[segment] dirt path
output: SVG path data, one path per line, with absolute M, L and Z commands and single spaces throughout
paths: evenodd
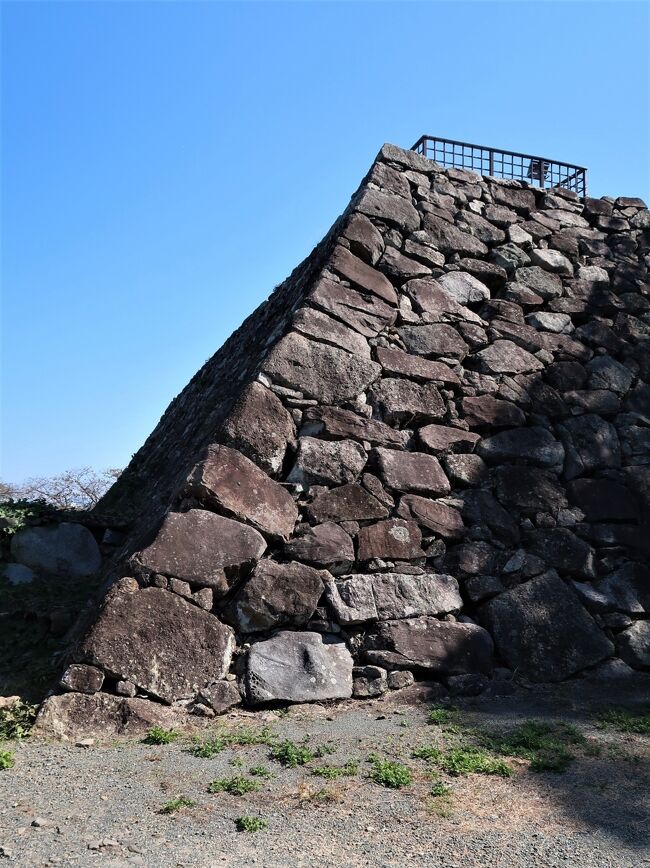
M 650 701 L 650 675 L 619 684 L 579 682 L 554 688 L 539 688 L 492 700 L 466 700 L 439 725 L 427 724 L 428 704 L 398 704 L 396 699 L 332 706 L 295 706 L 287 713 L 233 714 L 218 723 L 218 732 L 269 725 L 275 742 L 285 740 L 324 754 L 301 767 L 289 769 L 270 757 L 270 745 L 230 745 L 211 758 L 194 756 L 189 738 L 158 746 L 124 741 L 86 747 L 27 739 L 15 747 L 15 767 L 0 773 L 0 844 L 8 865 L 188 866 L 440 866 L 446 868 L 473 866 L 572 866 L 636 868 L 650 862 L 650 736 L 599 728 L 598 719 L 606 705 L 630 709 L 635 714 Z M 490 732 L 506 732 L 529 720 L 545 721 L 564 733 L 567 723 L 580 743 L 567 745 L 574 758 L 564 773 L 534 773 L 525 759 L 508 758 L 513 776 L 474 774 L 455 776 L 434 769 L 435 761 L 411 756 L 420 747 L 466 747 Z M 412 784 L 397 790 L 372 781 L 371 753 L 407 766 L 412 771 Z M 242 795 L 206 792 L 210 781 L 239 775 L 260 783 L 262 789 Z M 330 781 L 312 773 L 315 767 L 358 762 L 357 773 Z M 244 815 L 262 818 L 268 827 L 256 833 L 237 831 L 235 820 Z M 159 813 L 162 806 L 182 796 L 194 803 L 169 814 Z M 254 777 L 249 770 L 259 765 L 268 769 L 273 777 Z M 432 777 L 443 795 L 431 796 Z

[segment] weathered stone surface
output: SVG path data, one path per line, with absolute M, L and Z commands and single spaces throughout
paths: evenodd
M 637 621 L 617 635 L 616 639 L 618 652 L 621 658 L 630 666 L 637 669 L 650 669 L 650 621 L 645 621 Z
M 466 257 L 455 263 L 459 268 L 474 277 L 491 290 L 499 289 L 505 285 L 507 278 L 507 273 L 505 269 L 494 263 Z
M 83 664 L 71 664 L 67 668 L 60 680 L 59 684 L 65 690 L 89 694 L 93 694 L 100 690 L 104 681 L 104 674 L 101 669 Z
M 650 612 L 650 569 L 642 564 L 628 562 L 596 583 L 596 590 L 610 602 L 607 608 L 639 616 Z
M 367 419 L 358 415 L 351 411 L 335 407 L 322 406 L 307 409 L 303 415 L 303 426 L 300 433 L 304 435 L 324 435 L 334 438 L 351 438 L 369 442 L 373 445 L 403 447 L 408 439 L 406 432 L 396 430 L 377 420 Z
M 439 282 L 443 289 L 452 296 L 455 300 L 461 304 L 469 304 L 479 302 L 490 298 L 490 291 L 487 286 L 468 272 L 458 271 L 454 271 L 441 276 Z
M 186 715 L 183 711 L 144 699 L 119 697 L 104 693 L 87 694 L 72 692 L 48 697 L 41 706 L 33 732 L 42 736 L 66 740 L 96 737 L 108 738 L 114 736 L 135 737 L 145 735 L 152 726 L 180 729 L 186 722 Z
M 441 418 L 445 412 L 445 406 L 438 390 L 434 384 L 429 382 L 422 384 L 399 378 L 383 378 L 372 387 L 369 394 L 369 400 L 375 406 L 386 421 L 392 423 L 410 423 L 415 420 L 426 422 Z
M 309 485 L 317 484 L 334 485 L 352 482 L 356 480 L 367 460 L 366 453 L 361 445 L 352 440 L 327 441 L 307 436 L 301 436 L 298 441 L 298 450 L 294 464 L 287 478 L 288 482 Z
M 510 402 L 497 399 L 490 395 L 482 395 L 475 397 L 469 397 L 461 399 L 461 408 L 464 418 L 471 427 L 513 427 L 525 424 L 525 415 L 516 405 Z
M 531 266 L 518 268 L 516 272 L 516 278 L 517 282 L 527 287 L 543 299 L 549 300 L 561 296 L 563 291 L 561 278 L 559 276 L 549 272 L 538 266 Z
M 418 355 L 455 358 L 462 360 L 467 354 L 470 349 L 456 329 L 449 325 L 441 324 L 432 324 L 419 326 L 405 326 L 398 329 L 399 334 L 405 345 L 409 351 Z
M 505 234 L 502 229 L 498 228 L 478 214 L 466 210 L 458 213 L 457 220 L 460 228 L 468 232 L 487 245 L 498 244 L 505 240 Z
M 344 247 L 337 245 L 330 258 L 329 265 L 343 277 L 364 291 L 372 293 L 391 305 L 397 305 L 397 295 L 390 281 L 379 271 L 368 265 Z
M 446 540 L 456 540 L 462 538 L 465 528 L 461 514 L 455 509 L 439 501 L 435 501 L 416 495 L 404 495 L 400 501 L 398 512 L 401 517 L 415 521 L 421 526 L 426 528 Z
M 407 280 L 431 274 L 431 268 L 416 259 L 411 259 L 400 252 L 393 247 L 387 247 L 384 252 L 377 266 L 385 273 L 390 276 L 395 284 L 400 285 Z
M 200 500 L 207 505 L 239 520 L 247 522 L 262 532 L 286 538 L 292 533 L 298 514 L 297 507 L 288 491 L 272 479 L 252 462 L 238 451 L 222 445 L 214 445 L 208 448 L 206 457 L 196 465 L 190 473 L 185 488 L 185 493 Z
M 317 522 L 335 521 L 333 522 L 367 520 L 385 518 L 388 514 L 388 510 L 380 501 L 359 484 L 348 484 L 320 494 L 306 507 L 309 518 Z
M 102 559 L 97 543 L 91 532 L 81 524 L 63 522 L 58 524 L 21 528 L 11 538 L 11 555 L 14 560 L 37 571 L 41 571 L 62 577 L 79 578 L 92 575 L 100 568 Z
M 571 318 L 568 314 L 538 311 L 527 316 L 527 322 L 536 329 L 548 331 L 555 333 L 569 333 L 573 331 L 573 326 Z
M 555 477 L 543 470 L 532 467 L 516 466 L 505 466 L 497 468 L 495 478 L 497 496 L 501 503 L 510 508 L 514 507 L 525 512 L 534 513 L 541 511 L 546 511 L 554 513 L 559 509 L 567 506 L 567 500 L 564 490 Z
M 467 308 L 461 305 L 448 293 L 442 287 L 437 280 L 432 278 L 412 279 L 400 288 L 406 294 L 412 304 L 414 311 L 425 314 L 428 322 L 443 322 L 463 320 L 480 323 L 480 318 Z
M 476 450 L 479 455 L 490 463 L 504 462 L 520 459 L 526 459 L 536 466 L 545 467 L 551 467 L 560 464 L 564 458 L 564 448 L 547 429 L 537 426 L 503 431 L 480 441 Z
M 368 662 L 391 669 L 417 669 L 440 676 L 477 671 L 490 674 L 493 664 L 493 643 L 487 631 L 476 625 L 441 621 L 431 617 L 419 617 L 381 622 L 366 636 L 365 655 Z
M 462 256 L 476 257 L 486 255 L 488 250 L 485 244 L 468 233 L 462 231 L 452 224 L 432 214 L 424 214 L 423 219 L 423 225 L 430 237 L 432 245 L 446 255 L 456 253 Z
M 576 504 L 584 513 L 587 521 L 636 521 L 639 515 L 639 505 L 636 497 L 629 488 L 614 480 L 603 478 L 591 478 L 587 479 L 575 479 L 566 487 L 572 503 Z
M 555 528 L 547 530 L 537 529 L 528 531 L 525 538 L 528 550 L 543 559 L 562 573 L 590 578 L 595 577 L 594 550 L 588 544 L 566 528 Z
M 378 616 L 372 582 L 373 576 L 356 574 L 349 576 L 343 576 L 335 581 L 330 579 L 326 585 L 326 596 L 329 604 L 338 622 L 343 625 L 354 625 L 376 620 Z
M 621 461 L 621 453 L 619 440 L 615 428 L 608 422 L 593 414 L 589 414 L 567 420 L 558 426 L 558 433 L 566 451 L 564 474 L 567 480 L 582 476 L 599 469 L 620 467 Z
M 308 396 L 326 403 L 334 403 L 355 397 L 379 376 L 381 369 L 377 363 L 330 346 L 313 342 L 292 331 L 276 345 L 267 358 L 263 366 L 263 372 L 282 385 L 299 390 Z
M 495 337 L 504 339 L 510 341 L 529 353 L 536 353 L 545 348 L 545 338 L 535 329 L 531 326 L 520 323 L 515 323 L 498 319 L 493 319 L 491 324 Z
M 360 561 L 368 561 L 374 559 L 392 559 L 405 560 L 424 557 L 424 553 L 421 548 L 421 532 L 416 522 L 399 519 L 387 519 L 361 528 L 359 532 L 359 542 L 358 557 Z
M 379 620 L 388 620 L 444 614 L 460 610 L 463 604 L 456 579 L 451 576 L 427 573 L 418 576 L 389 573 L 382 573 L 372 576 L 371 581 Z
M 346 572 L 351 569 L 355 558 L 354 548 L 351 537 L 335 523 L 326 522 L 307 529 L 285 545 L 285 554 L 291 558 L 325 568 L 334 572 Z
M 3 569 L 1 575 L 9 584 L 14 586 L 28 584 L 32 583 L 37 577 L 35 571 L 23 564 L 15 563 L 7 563 Z
M 248 526 L 205 510 L 192 509 L 185 513 L 168 513 L 153 542 L 136 556 L 138 563 L 152 572 L 169 575 L 202 587 L 211 587 L 218 596 L 227 592 L 233 579 L 250 567 L 261 557 L 266 548 L 266 541 L 256 530 Z
M 560 252 L 556 250 L 548 249 L 532 249 L 530 252 L 530 257 L 534 266 L 539 266 L 547 271 L 572 276 L 573 274 L 573 267 L 569 259 Z
M 342 235 L 348 240 L 352 253 L 374 266 L 377 263 L 384 249 L 384 243 L 382 235 L 367 217 L 359 213 L 353 213 L 350 218 Z
M 282 564 L 264 559 L 258 563 L 252 575 L 236 593 L 224 610 L 225 617 L 242 633 L 253 633 L 286 626 L 300 627 L 306 625 L 314 613 L 324 589 L 324 580 L 330 574 L 296 562 Z
M 382 695 L 388 690 L 387 675 L 386 670 L 380 667 L 368 665 L 354 668 L 353 694 L 355 698 L 368 698 Z
M 366 188 L 355 205 L 358 211 L 370 217 L 377 217 L 392 225 L 396 225 L 407 233 L 411 233 L 420 228 L 420 216 L 418 212 L 409 201 L 402 197 L 371 188 Z
M 249 702 L 253 704 L 275 701 L 301 702 L 331 699 L 351 698 L 352 693 L 352 678 L 353 660 L 343 641 L 314 632 L 292 632 L 282 631 L 269 640 L 255 643 L 248 653 L 246 681 Z
M 517 374 L 533 372 L 542 370 L 544 366 L 542 362 L 530 353 L 509 340 L 498 340 L 485 349 L 480 351 L 477 356 L 484 371 L 494 374 Z
M 614 653 L 614 647 L 581 604 L 575 593 L 558 577 L 549 575 L 533 579 L 501 594 L 483 605 L 480 610 L 480 621 L 490 630 L 499 653 L 509 666 L 534 681 L 560 681 L 582 669 L 595 664 Z
M 433 424 L 421 428 L 418 432 L 418 438 L 427 450 L 437 455 L 449 452 L 471 452 L 480 439 L 479 435 L 462 429 Z
M 447 494 L 450 490 L 450 485 L 437 459 L 430 455 L 423 453 L 407 453 L 380 448 L 373 450 L 373 456 L 377 464 L 382 481 L 391 488 L 401 491 L 434 495 Z
M 633 375 L 627 367 L 607 356 L 598 356 L 587 363 L 586 367 L 589 374 L 588 385 L 589 389 L 606 389 L 622 395 L 628 391 L 633 381 Z
M 368 293 L 363 294 L 349 287 L 323 277 L 314 287 L 307 299 L 310 303 L 337 318 L 362 336 L 372 337 L 395 321 L 397 314 L 396 309 L 386 303 L 378 297 Z M 363 355 L 368 355 L 364 347 Z M 342 342 L 341 347 L 348 348 Z M 328 343 L 335 343 L 331 339 Z M 304 331 L 304 327 L 298 330 Z
M 468 485 L 471 486 L 479 485 L 487 479 L 489 471 L 488 467 L 480 456 L 471 454 L 449 454 L 442 457 L 441 462 L 447 476 L 453 485 L 464 486 Z
M 490 186 L 492 194 L 495 204 L 504 205 L 511 209 L 525 213 L 535 209 L 535 196 L 532 191 L 524 189 L 513 188 L 500 184 L 496 183 Z
M 308 337 L 346 350 L 356 355 L 370 358 L 370 348 L 367 340 L 363 333 L 348 327 L 338 320 L 313 307 L 302 307 L 296 313 L 292 323 L 293 329 Z M 337 305 L 335 312 L 340 315 L 351 306 Z M 374 329 L 370 329 L 371 333 L 375 334 Z
M 215 617 L 176 595 L 157 588 L 134 589 L 132 579 L 120 581 L 109 593 L 99 618 L 83 642 L 81 652 L 85 661 L 102 669 L 112 677 L 133 682 L 141 690 L 166 702 L 192 697 L 204 686 L 224 677 L 228 671 L 235 643 L 232 631 Z
M 432 380 L 451 385 L 459 385 L 460 381 L 457 374 L 453 372 L 449 366 L 441 362 L 433 361 L 408 353 L 396 348 L 377 347 L 377 361 L 382 365 L 384 372 L 409 377 L 418 380 Z
M 268 473 L 275 474 L 281 469 L 288 442 L 295 438 L 295 426 L 291 417 L 277 396 L 270 390 L 260 383 L 254 382 L 248 385 L 226 421 L 221 431 L 221 437 L 227 445 L 237 449 Z
M 236 681 L 219 681 L 201 689 L 199 696 L 200 701 L 209 706 L 217 714 L 221 714 L 240 703 L 242 698 L 239 688 Z

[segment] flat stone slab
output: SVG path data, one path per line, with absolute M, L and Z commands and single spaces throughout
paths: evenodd
M 76 578 L 90 576 L 99 570 L 102 560 L 98 545 L 92 533 L 81 524 L 63 522 L 56 525 L 48 525 L 22 528 L 12 536 L 10 550 L 14 560 L 32 569 L 63 577 Z
M 81 653 L 84 661 L 100 668 L 115 679 L 132 682 L 141 690 L 167 703 L 195 696 L 203 686 L 226 677 L 235 645 L 234 632 L 215 617 L 177 595 L 158 588 L 139 589 L 134 579 L 123 579 L 109 592 L 100 616 L 82 644 Z
M 282 631 L 272 638 L 253 645 L 248 653 L 246 679 L 249 702 L 253 704 L 275 701 L 302 702 L 351 698 L 353 686 L 353 661 L 344 641 L 315 632 L 296 632 Z
M 436 458 L 425 453 L 406 452 L 377 448 L 373 453 L 377 462 L 381 478 L 389 487 L 399 491 L 437 495 L 449 493 L 450 489 L 449 481 Z
M 529 581 L 502 593 L 482 606 L 479 613 L 480 620 L 491 632 L 500 655 L 512 669 L 517 669 L 534 682 L 560 681 L 585 668 L 594 665 L 614 653 L 614 647 L 583 606 L 578 597 L 559 577 L 549 574 Z
M 145 568 L 153 572 L 168 575 L 202 587 L 212 587 L 217 597 L 227 592 L 234 578 L 257 562 L 266 549 L 266 542 L 257 530 L 241 523 L 205 510 L 193 509 L 185 513 L 168 513 L 154 541 L 136 556 L 136 561 Z
M 195 466 L 189 475 L 185 488 L 186 493 L 235 518 L 249 523 L 260 531 L 275 536 L 286 538 L 292 533 L 298 516 L 298 510 L 289 492 L 238 451 L 225 446 L 216 445 L 209 448 L 207 457 Z

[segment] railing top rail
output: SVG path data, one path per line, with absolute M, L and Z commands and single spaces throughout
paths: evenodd
M 527 159 L 540 161 L 568 167 L 586 172 L 587 168 L 579 165 L 553 159 L 525 153 L 511 151 L 484 145 L 473 144 L 468 142 L 458 141 L 430 135 L 424 135 L 412 146 L 411 150 L 416 150 L 420 145 L 430 141 L 443 142 L 447 144 L 454 145 L 501 154 Z

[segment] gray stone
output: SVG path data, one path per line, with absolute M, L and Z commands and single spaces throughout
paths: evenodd
M 219 681 L 201 689 L 199 693 L 199 699 L 213 710 L 217 714 L 221 714 L 233 707 L 240 704 L 241 700 L 241 694 L 236 681 Z
M 370 347 L 364 334 L 347 326 L 323 312 L 311 307 L 302 307 L 296 312 L 292 324 L 293 329 L 308 337 L 342 348 L 356 355 L 370 358 Z M 335 311 L 341 312 L 340 305 Z
M 313 615 L 324 589 L 324 581 L 330 574 L 299 563 L 279 563 L 269 560 L 262 560 L 257 565 L 252 575 L 237 591 L 234 597 L 226 606 L 223 616 L 242 633 L 253 633 L 287 626 L 304 627 Z
M 568 334 L 574 330 L 571 318 L 568 314 L 539 311 L 526 316 L 527 322 L 536 329 L 548 331 L 555 333 L 563 333 Z
M 353 660 L 343 641 L 314 632 L 292 632 L 282 631 L 272 638 L 253 645 L 248 653 L 246 680 L 249 701 L 253 704 L 275 701 L 302 702 L 332 699 L 344 699 L 352 697 L 352 678 Z
M 640 621 L 635 622 L 625 630 L 618 634 L 616 638 L 618 653 L 625 662 L 635 669 L 645 669 L 650 668 L 650 621 Z
M 361 445 L 352 440 L 327 441 L 304 436 L 299 438 L 297 455 L 293 466 L 287 477 L 287 482 L 298 483 L 309 486 L 315 484 L 336 485 L 355 481 L 366 463 L 367 457 Z
M 59 684 L 65 690 L 89 694 L 95 693 L 100 690 L 104 681 L 104 673 L 96 667 L 83 664 L 72 664 L 68 666 L 60 680 Z
M 355 698 L 369 698 L 382 695 L 387 691 L 388 687 L 386 670 L 380 667 L 370 666 L 358 666 L 354 668 L 353 694 Z
M 376 559 L 405 560 L 424 557 L 424 553 L 421 547 L 421 532 L 416 522 L 399 519 L 388 519 L 361 528 L 359 532 L 358 559 L 363 562 Z
M 342 235 L 348 240 L 352 253 L 373 265 L 377 263 L 384 249 L 384 242 L 381 234 L 368 218 L 362 214 L 353 212 Z
M 350 570 L 355 558 L 354 548 L 351 537 L 335 523 L 327 522 L 307 529 L 285 545 L 285 553 L 288 557 L 309 563 L 319 567 L 325 568 L 333 572 L 346 572 Z
M 445 412 L 445 405 L 436 386 L 432 383 L 418 383 L 398 378 L 383 378 L 370 389 L 369 399 L 372 405 L 376 407 L 386 421 L 394 424 L 409 423 L 415 420 L 422 421 L 428 421 L 441 418 Z
M 446 255 L 450 255 L 456 253 L 462 256 L 479 257 L 487 254 L 488 248 L 483 242 L 466 232 L 462 231 L 452 224 L 432 214 L 424 214 L 423 219 L 423 226 L 430 237 L 432 246 Z
M 496 265 L 502 268 L 509 274 L 514 274 L 516 269 L 527 266 L 531 261 L 529 255 L 515 243 L 508 243 L 493 249 L 490 254 L 491 258 Z
M 481 396 L 463 398 L 460 405 L 464 417 L 470 427 L 513 427 L 525 424 L 525 415 L 516 405 L 510 402 L 497 399 L 490 395 L 479 395 Z
M 482 606 L 479 613 L 479 620 L 490 630 L 500 655 L 509 666 L 533 681 L 559 681 L 612 655 L 614 647 L 581 604 L 577 596 L 559 577 L 549 574 L 529 581 L 502 593 Z
M 452 454 L 441 457 L 441 462 L 447 476 L 453 484 L 463 486 L 472 486 L 479 485 L 487 479 L 488 475 L 488 467 L 480 456 L 471 454 Z
M 517 268 L 516 277 L 517 282 L 527 287 L 543 299 L 548 300 L 560 297 L 563 292 L 562 281 L 560 276 L 549 272 L 538 266 Z
M 366 389 L 380 374 L 381 368 L 377 363 L 330 346 L 313 342 L 292 331 L 274 347 L 263 365 L 263 372 L 282 385 L 302 391 L 305 395 L 325 403 L 334 403 L 353 398 Z
M 564 445 L 566 452 L 564 475 L 569 480 L 588 474 L 599 469 L 620 467 L 621 461 L 621 452 L 619 440 L 615 428 L 610 424 L 593 413 L 565 420 L 558 428 L 558 434 Z
M 428 454 L 414 452 L 408 453 L 378 448 L 373 451 L 373 456 L 377 463 L 382 481 L 391 488 L 400 491 L 434 495 L 447 494 L 450 490 L 449 482 L 436 458 Z
M 388 515 L 388 510 L 380 501 L 360 485 L 352 483 L 347 485 L 341 486 L 318 495 L 311 504 L 307 505 L 307 512 L 310 518 L 316 522 L 337 521 L 357 521 L 383 518 Z
M 440 382 L 449 385 L 460 385 L 459 377 L 445 363 L 429 360 L 417 355 L 406 353 L 398 348 L 377 347 L 377 361 L 382 365 L 384 372 L 426 381 L 431 380 Z
M 589 373 L 588 388 L 593 389 L 601 389 L 610 390 L 623 396 L 629 389 L 633 380 L 633 375 L 627 367 L 607 356 L 598 356 L 587 363 L 586 367 Z
M 341 321 L 362 336 L 373 337 L 386 327 L 393 324 L 397 315 L 396 309 L 371 293 L 361 293 L 341 283 L 335 282 L 327 278 L 321 278 L 307 297 L 308 302 Z M 335 332 L 327 331 L 328 343 L 335 344 Z M 347 341 L 340 344 L 343 348 L 350 349 Z M 361 354 L 367 356 L 366 346 Z M 318 340 L 323 340 L 322 335 L 318 335 Z M 300 331 L 306 330 L 301 326 Z
M 449 575 L 426 573 L 417 576 L 392 573 L 380 573 L 372 576 L 371 583 L 376 603 L 377 615 L 380 620 L 387 620 L 445 614 L 461 610 L 463 604 L 456 579 Z
M 557 250 L 547 249 L 531 249 L 530 256 L 534 266 L 539 266 L 547 271 L 572 276 L 573 274 L 573 267 L 569 259 Z
M 400 501 L 398 513 L 401 517 L 414 520 L 421 526 L 426 528 L 446 540 L 456 540 L 462 538 L 465 528 L 461 514 L 455 509 L 441 502 L 411 494 L 403 496 Z M 461 456 L 466 458 L 476 456 Z
M 12 558 L 17 562 L 33 569 L 62 577 L 79 578 L 92 575 L 99 570 L 102 560 L 98 545 L 92 533 L 81 524 L 63 522 L 59 524 L 22 528 L 12 536 L 10 549 Z
M 455 300 L 461 304 L 469 304 L 479 302 L 490 298 L 490 291 L 486 285 L 467 272 L 460 271 L 456 271 L 442 275 L 439 279 L 440 284 Z
M 288 442 L 295 438 L 295 427 L 292 419 L 280 400 L 272 391 L 260 383 L 254 382 L 247 386 L 224 424 L 221 435 L 226 444 L 239 450 L 267 473 L 276 474 L 281 469 Z
M 364 262 L 342 246 L 337 245 L 331 255 L 329 260 L 328 265 L 353 284 L 359 287 L 362 291 L 371 293 L 377 296 L 387 303 L 393 306 L 397 306 L 397 295 L 390 281 L 379 271 Z
M 607 608 L 635 615 L 643 615 L 650 612 L 650 568 L 638 563 L 626 563 L 596 583 L 597 590 L 606 597 L 610 604 Z
M 388 687 L 392 690 L 399 690 L 411 686 L 415 680 L 412 672 L 406 670 L 398 671 L 389 672 L 387 678 Z
M 343 576 L 335 581 L 331 579 L 326 582 L 326 598 L 338 622 L 343 625 L 354 625 L 376 620 L 378 616 L 371 575 L 356 575 Z
M 469 348 L 456 329 L 449 325 L 443 324 L 431 324 L 419 326 L 405 326 L 398 329 L 398 333 L 409 351 L 418 355 L 455 358 L 461 360 L 467 355 Z
M 298 510 L 289 492 L 272 479 L 255 464 L 238 451 L 222 445 L 213 445 L 208 448 L 206 457 L 193 468 L 188 477 L 185 487 L 185 493 L 220 511 L 239 520 L 246 521 L 263 533 L 286 538 L 292 533 L 298 516 Z
M 373 445 L 402 447 L 406 445 L 408 434 L 402 431 L 397 431 L 378 420 L 366 419 L 351 411 L 336 407 L 308 407 L 303 414 L 303 426 L 301 430 L 301 435 L 325 435 L 334 439 L 351 438 L 363 441 L 367 441 Z
M 213 616 L 175 594 L 156 588 L 139 589 L 132 579 L 124 579 L 110 590 L 98 619 L 82 643 L 81 652 L 85 661 L 102 669 L 113 678 L 133 682 L 141 690 L 167 703 L 193 697 L 202 687 L 227 675 L 235 643 L 232 630 Z
M 407 233 L 411 233 L 420 228 L 420 216 L 418 212 L 409 201 L 402 197 L 371 188 L 366 187 L 355 204 L 358 211 L 370 217 L 377 217 L 392 225 L 395 225 Z
M 136 556 L 136 562 L 147 570 L 175 577 L 199 586 L 212 588 L 217 596 L 223 596 L 241 573 L 251 568 L 266 550 L 266 542 L 259 532 L 248 526 L 205 510 L 192 509 L 185 513 L 168 513 L 153 542 Z
M 578 537 L 567 528 L 553 528 L 548 530 L 541 529 L 529 530 L 526 535 L 526 539 L 528 550 L 543 559 L 550 565 L 563 573 L 591 578 L 595 577 L 594 550 L 583 540 Z
M 561 463 L 564 458 L 564 448 L 546 428 L 534 426 L 503 431 L 481 440 L 477 447 L 477 453 L 489 463 L 495 463 L 520 459 L 525 459 L 535 465 L 542 467 L 552 467 Z
M 543 363 L 529 352 L 525 350 L 508 340 L 498 340 L 485 349 L 476 354 L 483 370 L 492 374 L 518 374 L 538 371 L 543 369 Z
M 387 247 L 384 252 L 378 264 L 381 269 L 393 279 L 396 284 L 400 284 L 409 279 L 424 276 L 431 274 L 431 268 L 414 259 L 409 258 L 401 253 L 393 247 Z
M 365 655 L 368 662 L 390 669 L 418 669 L 439 676 L 479 672 L 489 674 L 493 666 L 493 643 L 487 631 L 476 625 L 442 621 L 431 617 L 419 617 L 379 622 L 374 630 L 366 634 Z

